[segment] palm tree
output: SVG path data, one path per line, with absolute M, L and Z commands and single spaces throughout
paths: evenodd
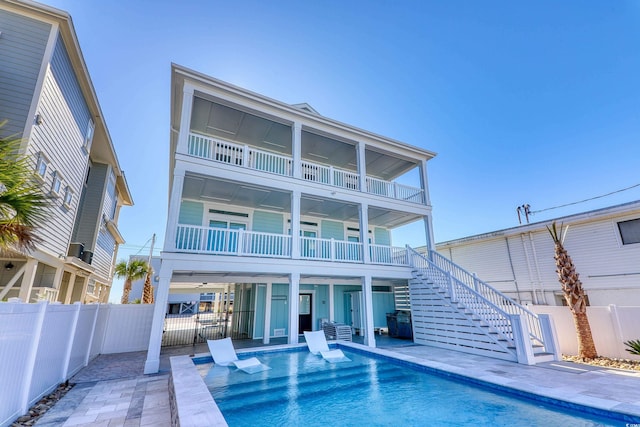
M 555 255 L 556 269 L 565 299 L 572 313 L 577 334 L 579 357 L 582 359 L 592 359 L 598 357 L 586 311 L 586 296 L 577 272 L 571 258 L 563 245 L 562 224 L 558 232 L 555 221 L 547 228 L 555 244 Z
M 151 284 L 151 278 L 153 271 L 150 267 L 147 273 L 144 284 L 142 298 L 142 304 L 150 304 L 154 303 L 153 287 Z
M 30 164 L 30 158 L 19 153 L 21 140 L 11 137 L 0 138 L 0 252 L 7 252 L 13 250 L 23 252 L 33 250 L 39 239 L 34 232 L 37 226 L 44 220 L 47 207 L 49 203 L 49 197 L 42 192 L 41 184 L 36 180 L 34 171 Z M 0 130 L 6 122 L 0 122 Z
M 129 301 L 129 296 L 133 281 L 137 280 L 145 276 L 145 275 L 149 269 L 149 267 L 146 261 L 139 259 L 131 259 L 128 263 L 123 260 L 117 263 L 114 270 L 116 277 L 125 279 L 121 303 L 126 305 Z

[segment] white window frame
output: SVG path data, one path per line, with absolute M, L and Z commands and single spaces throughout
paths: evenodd
M 41 151 L 38 155 L 38 159 L 36 165 L 36 175 L 39 179 L 43 181 L 45 180 L 47 171 L 49 167 L 49 161 L 46 157 Z
M 60 195 L 63 183 L 63 179 L 59 172 L 55 170 L 52 174 L 53 178 L 52 181 L 52 185 L 50 190 L 50 194 L 57 196 L 59 196 Z
M 66 208 L 70 208 L 73 198 L 73 191 L 68 184 L 65 188 L 63 199 L 63 204 Z
M 90 151 L 94 137 L 95 125 L 92 119 L 89 119 L 89 120 L 85 134 L 83 145 L 82 147 L 84 151 L 88 154 Z

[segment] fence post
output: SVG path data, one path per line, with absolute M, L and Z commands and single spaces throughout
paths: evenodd
M 556 361 L 560 360 L 560 355 L 559 346 L 557 338 L 557 333 L 555 329 L 555 325 L 552 317 L 548 314 L 537 314 L 540 324 L 542 336 L 546 353 L 552 353 L 554 356 L 554 360 Z
M 244 243 L 244 232 L 243 228 L 238 230 L 237 239 L 237 251 L 238 255 L 242 255 L 244 252 L 244 247 L 243 249 Z
M 453 276 L 451 271 L 447 271 L 448 283 L 448 288 L 452 303 L 456 303 L 457 301 L 457 296 L 455 290 Z
M 97 303 L 96 305 L 96 309 L 94 315 L 93 323 L 86 353 L 84 362 L 84 366 L 88 365 L 91 352 L 92 344 L 94 339 L 97 322 L 98 314 L 100 307 L 101 304 Z
M 626 358 L 624 350 L 624 337 L 622 331 L 622 326 L 618 314 L 617 306 L 615 304 L 611 304 L 608 306 L 614 333 L 615 338 L 616 336 L 616 357 L 622 358 Z
M 27 359 L 21 391 L 20 408 L 21 414 L 25 414 L 29 408 L 29 395 L 35 367 L 37 353 L 39 345 L 47 307 L 49 303 L 46 301 L 38 301 L 39 307 L 38 314 L 33 332 L 32 341 L 27 356 L 26 354 Z
M 517 362 L 521 364 L 531 365 L 535 364 L 533 351 L 530 339 L 529 329 L 526 320 L 522 314 L 509 315 L 509 317 L 512 329 L 513 338 L 516 349 Z
M 64 361 L 62 376 L 62 380 L 66 380 L 69 370 L 70 359 L 73 345 L 75 338 L 79 316 L 81 305 L 80 301 L 73 304 L 75 307 L 75 311 L 74 311 L 72 324 L 69 331 L 69 337 L 66 351 Z
M 242 162 L 242 166 L 246 168 L 250 168 L 249 161 L 249 147 L 248 145 L 244 145 L 243 150 Z
M 333 262 L 335 259 L 335 240 L 336 239 L 332 238 L 330 240 L 330 258 Z

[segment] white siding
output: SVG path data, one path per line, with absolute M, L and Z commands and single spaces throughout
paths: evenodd
M 66 254 L 72 233 L 80 195 L 82 191 L 86 168 L 88 161 L 87 154 L 82 150 L 85 128 L 78 124 L 78 111 L 84 110 L 88 115 L 88 109 L 83 99 L 78 100 L 74 93 L 69 93 L 72 81 L 78 84 L 68 59 L 59 39 L 54 55 L 57 66 L 51 65 L 46 74 L 42 93 L 38 107 L 38 112 L 42 117 L 42 124 L 33 128 L 29 149 L 35 163 L 39 152 L 44 152 L 49 161 L 49 167 L 42 187 L 48 192 L 51 188 L 54 172 L 60 173 L 63 179 L 62 188 L 69 185 L 75 194 L 69 209 L 62 205 L 62 195 L 53 201 L 47 220 L 37 233 L 43 240 L 42 246 L 54 254 Z M 69 105 L 70 101 L 83 105 Z
M 51 28 L 50 24 L 42 22 L 4 10 L 0 10 L 0 30 L 2 34 L 0 49 L 0 122 L 6 119 L 8 122 L 2 130 L 5 135 L 23 134 L 28 114 L 32 101 L 46 46 Z
M 522 300 L 553 305 L 559 304 L 561 290 L 555 270 L 554 249 L 553 241 L 543 224 L 536 229 L 521 233 L 510 233 L 508 237 L 508 252 L 505 236 L 481 238 L 470 241 L 451 242 L 438 245 L 439 252 L 470 271 L 478 273 L 479 278 L 514 297 L 516 283 L 505 281 L 514 277 L 509 262 L 509 253 Z M 564 221 L 569 227 L 564 244 L 576 267 L 592 305 L 640 305 L 640 244 L 622 245 L 616 222 L 637 218 L 640 214 L 626 212 L 616 216 L 592 217 L 578 222 Z

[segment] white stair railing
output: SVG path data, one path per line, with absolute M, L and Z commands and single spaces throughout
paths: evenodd
M 435 251 L 430 251 L 429 261 L 444 271 L 450 271 L 453 276 L 462 283 L 475 291 L 510 315 L 522 315 L 526 320 L 531 339 L 535 344 L 545 346 L 545 335 L 539 317 L 535 314 L 494 288 Z

